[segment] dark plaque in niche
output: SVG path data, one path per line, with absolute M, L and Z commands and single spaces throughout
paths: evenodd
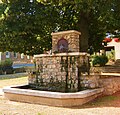
M 68 41 L 66 39 L 62 38 L 58 41 L 57 45 L 58 51 L 61 52 L 68 52 Z

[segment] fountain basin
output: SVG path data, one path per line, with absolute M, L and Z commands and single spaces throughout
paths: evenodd
M 74 93 L 66 93 L 54 92 L 46 91 L 42 91 L 27 89 L 23 89 L 20 87 L 26 87 L 29 85 L 23 85 L 19 86 L 11 86 L 3 88 L 4 96 L 10 100 L 13 101 L 25 102 L 35 104 L 47 105 L 56 106 L 67 107 L 78 106 L 86 103 L 92 100 L 101 95 L 102 95 L 103 89 L 103 88 L 94 89 L 90 89 Z

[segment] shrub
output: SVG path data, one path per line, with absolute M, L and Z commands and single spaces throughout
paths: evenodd
M 112 51 L 107 55 L 109 60 L 115 61 L 115 51 L 114 50 L 110 50 Z
M 104 55 L 99 55 L 101 56 L 96 56 L 94 57 L 92 62 L 93 66 L 99 65 L 100 66 L 105 66 L 105 65 L 108 61 L 108 57 Z
M 0 74 L 4 73 L 5 72 L 9 74 L 9 73 L 13 73 L 13 66 L 12 68 L 13 61 L 11 59 L 7 59 L 5 60 L 0 62 L 0 72 L 1 70 Z
M 3 65 L 6 66 L 12 66 L 13 62 L 11 59 L 7 59 L 5 60 Z

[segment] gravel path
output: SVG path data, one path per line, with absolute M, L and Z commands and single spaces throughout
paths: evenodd
M 2 96 L 0 96 L 0 115 L 108 115 L 106 114 L 111 115 L 120 115 L 120 106 L 118 107 L 92 107 L 86 108 L 88 107 L 84 108 L 78 107 L 70 108 L 54 107 L 41 105 L 33 104 L 23 103 L 10 101 L 6 99 Z
M 114 94 L 112 98 L 109 98 L 113 100 L 106 100 L 106 98 L 105 98 L 102 100 L 97 101 L 99 100 L 98 99 L 92 102 L 89 103 L 91 104 L 87 104 L 79 107 L 65 108 L 60 107 L 56 107 L 41 105 L 25 103 L 16 102 L 10 101 L 4 97 L 2 90 L 0 90 L 0 115 L 120 115 L 120 92 L 118 92 L 115 94 Z M 23 83 L 27 81 L 27 78 L 19 78 L 15 79 L 1 80 L 1 85 L 6 86 L 14 83 L 14 84 Z M 103 97 L 99 98 L 101 99 Z M 3 81 L 3 85 L 2 83 Z M 10 84 L 9 83 L 10 81 Z M 104 100 L 105 99 L 105 102 Z
M 67 108 L 53 107 L 40 105 L 30 104 L 15 102 L 9 101 L 5 99 L 2 99 L 2 96 L 0 99 L 0 114 L 3 115 L 108 115 L 106 114 L 111 115 L 120 115 L 120 108 L 118 107 L 107 107 L 97 108 L 93 108 L 79 109 L 79 108 L 77 109 Z

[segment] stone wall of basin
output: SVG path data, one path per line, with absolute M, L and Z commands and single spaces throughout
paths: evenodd
M 82 88 L 85 88 L 85 89 L 103 88 L 105 90 L 103 91 L 103 95 L 110 95 L 118 91 L 120 91 L 120 76 L 114 76 L 114 75 L 84 75 L 80 77 L 80 84 L 81 84 Z M 31 77 L 29 76 L 29 83 L 35 83 L 36 80 L 35 80 L 36 79 L 34 75 L 31 75 Z M 34 76 L 33 78 L 32 76 Z
M 108 75 L 84 75 L 86 76 L 82 76 L 80 80 L 81 82 L 82 87 L 90 89 L 88 88 L 92 89 L 97 88 L 103 88 L 104 89 L 103 94 L 106 95 L 110 95 L 118 91 L 120 91 L 120 76 Z
M 68 57 L 68 63 L 67 68 L 68 72 L 67 85 L 68 89 L 72 91 L 78 91 L 79 86 L 78 85 L 78 84 L 84 89 L 105 88 L 103 94 L 106 95 L 110 95 L 120 90 L 120 76 L 108 75 L 102 75 L 98 74 L 92 75 L 87 75 L 87 69 L 85 70 L 86 67 L 88 67 L 88 55 L 85 53 L 58 53 L 60 54 L 56 54 L 48 55 L 49 54 L 36 55 L 35 57 L 37 65 L 38 75 L 31 73 L 33 74 L 29 74 L 29 84 L 31 84 L 35 85 L 44 82 L 47 86 L 49 82 L 49 86 L 45 88 L 52 88 L 56 90 L 61 89 L 60 91 L 65 91 L 65 87 L 66 87 L 65 83 L 66 79 L 66 66 L 65 68 L 66 63 L 65 62 L 67 58 L 65 57 Z M 84 69 L 79 71 L 83 71 L 83 74 L 79 75 L 79 79 L 80 78 L 78 82 L 78 74 L 79 74 L 78 69 L 78 68 L 82 67 Z M 85 69 L 83 65 L 84 62 L 86 62 L 85 65 L 86 63 Z
M 48 90 L 63 91 L 63 92 L 67 90 L 70 91 L 76 91 L 80 90 L 79 79 L 80 72 L 87 73 L 89 70 L 89 63 L 88 65 L 89 59 L 88 61 L 89 56 L 85 53 L 73 52 L 75 53 L 64 53 L 54 54 L 50 55 L 46 54 L 37 55 L 35 56 L 37 68 L 36 67 L 37 72 L 37 76 L 35 73 L 35 75 L 31 74 L 29 77 L 29 84 L 33 85 L 34 88 L 34 86 L 39 89 L 39 88 L 41 89 L 42 88 Z
M 120 76 L 104 76 L 106 77 L 101 77 L 99 80 L 99 86 L 104 88 L 104 94 L 106 95 L 110 95 L 118 91 L 120 91 Z

